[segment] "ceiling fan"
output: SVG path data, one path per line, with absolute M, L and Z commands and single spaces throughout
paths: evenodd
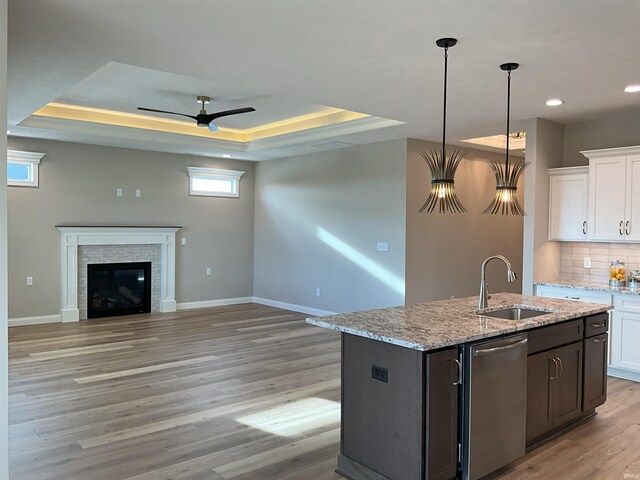
M 198 96 L 197 100 L 201 105 L 201 109 L 198 115 L 192 115 L 162 110 L 138 107 L 137 110 L 170 114 L 183 116 L 197 120 L 197 127 L 207 127 L 210 131 L 215 132 L 219 131 L 219 129 L 213 121 L 221 117 L 234 115 L 256 111 L 253 107 L 248 107 L 224 111 L 208 114 L 205 109 L 206 104 L 210 103 L 210 97 L 206 96 Z

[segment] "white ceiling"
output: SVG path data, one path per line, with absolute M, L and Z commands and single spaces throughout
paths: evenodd
M 268 112 L 229 119 L 228 126 L 247 128 L 268 119 L 294 114 L 309 105 L 337 107 L 402 122 L 406 125 L 333 138 L 339 142 L 360 143 L 404 137 L 439 141 L 441 133 L 442 51 L 433 44 L 438 37 L 456 36 L 460 43 L 450 51 L 448 134 L 451 141 L 494 134 L 503 131 L 506 80 L 498 65 L 511 60 L 522 65 L 513 75 L 512 115 L 515 129 L 520 121 L 537 116 L 564 123 L 590 120 L 611 111 L 640 108 L 640 94 L 623 93 L 624 86 L 640 82 L 640 2 L 636 0 L 481 0 L 432 1 L 326 0 L 322 1 L 264 0 L 156 0 L 149 2 L 54 0 L 9 0 L 9 125 L 16 125 L 50 101 L 64 99 L 100 108 L 129 111 L 140 105 L 183 112 L 183 103 L 206 88 L 223 91 L 223 109 L 261 103 L 272 106 Z M 39 128 L 16 128 L 16 134 L 189 153 L 207 154 L 186 145 L 172 145 L 152 139 L 124 140 L 114 133 L 56 131 Z M 132 83 L 117 83 L 122 76 L 110 75 L 114 83 L 104 82 L 112 62 L 154 71 Z M 309 146 L 291 145 L 270 155 L 306 153 Z M 567 103 L 555 109 L 544 105 L 546 98 L 559 97 Z M 144 90 L 144 80 L 154 77 L 154 89 Z M 91 79 L 102 68 L 100 83 Z

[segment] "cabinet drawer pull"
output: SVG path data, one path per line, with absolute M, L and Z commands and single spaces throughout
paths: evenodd
M 630 221 L 627 221 L 625 224 L 625 231 L 626 235 L 630 235 Z
M 557 378 L 558 378 L 562 377 L 563 373 L 563 364 L 562 360 L 558 357 L 556 357 L 559 363 L 560 368 L 560 372 L 558 376 L 557 374 Z
M 582 227 L 582 231 L 586 236 L 587 232 L 587 221 L 583 221 Z
M 592 342 L 596 343 L 600 343 L 605 341 L 605 338 L 594 338 L 593 337 Z
M 623 231 L 623 227 L 624 221 L 620 221 L 619 226 L 619 233 L 621 236 L 624 235 Z
M 601 328 L 606 326 L 606 322 L 602 322 L 604 323 L 592 323 L 591 326 L 593 328 Z
M 566 299 L 579 300 L 581 299 L 581 297 L 573 296 L 565 296 Z
M 550 377 L 551 380 L 558 378 L 559 366 L 556 358 L 555 358 L 550 359 L 554 362 L 555 368 L 555 374 Z
M 462 383 L 462 365 L 461 360 L 456 359 L 452 360 L 457 364 L 458 376 L 457 380 L 454 383 L 453 381 L 453 385 L 461 385 Z

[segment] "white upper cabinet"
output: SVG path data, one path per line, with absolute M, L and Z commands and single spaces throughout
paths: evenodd
M 640 241 L 640 147 L 623 147 L 619 148 L 587 151 L 580 152 L 589 159 L 588 228 L 589 239 L 593 241 Z
M 626 217 L 625 232 L 626 240 L 635 241 L 640 241 L 640 155 L 629 155 L 627 159 L 626 212 Z
M 568 168 L 557 168 L 548 170 L 550 177 L 549 222 L 549 240 L 560 241 L 586 241 L 588 237 L 588 207 L 589 167 L 570 167 Z M 640 171 L 640 164 L 638 170 Z

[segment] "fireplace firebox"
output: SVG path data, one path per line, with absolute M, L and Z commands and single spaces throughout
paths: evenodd
M 151 262 L 133 262 L 127 263 L 91 264 L 87 265 L 87 318 L 94 318 L 141 313 L 147 313 L 151 311 Z

